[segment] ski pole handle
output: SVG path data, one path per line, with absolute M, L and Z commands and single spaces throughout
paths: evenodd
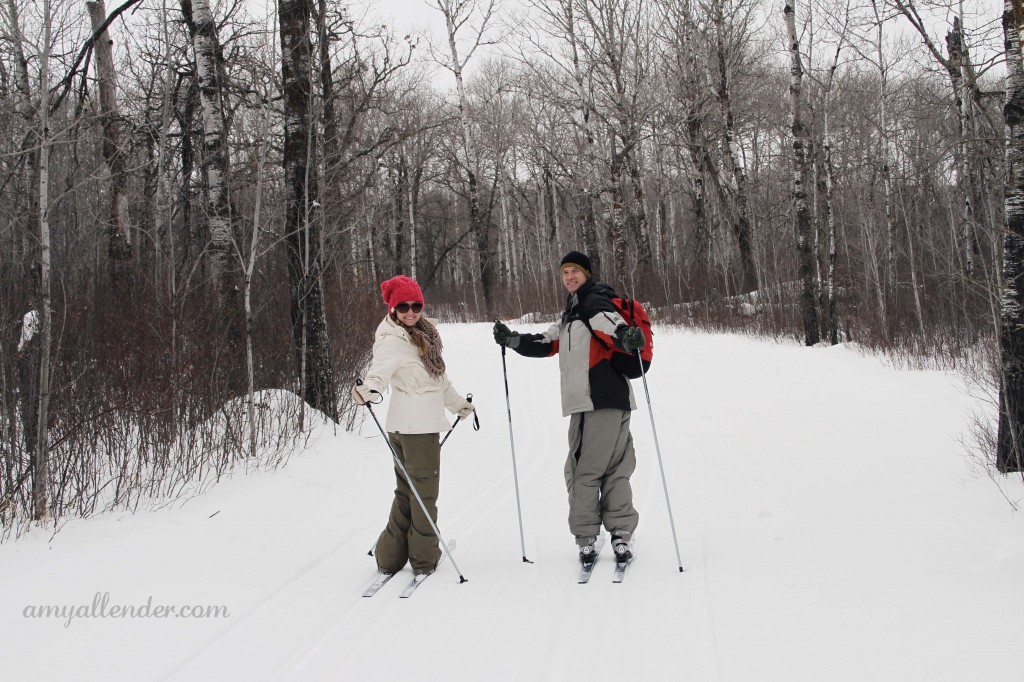
M 461 420 L 462 419 L 457 417 L 454 421 L 451 428 L 442 440 L 439 447 L 444 445 L 444 444 Z M 474 409 L 474 430 L 479 430 L 479 421 Z M 469 393 L 466 397 L 467 402 L 472 403 L 473 394 Z

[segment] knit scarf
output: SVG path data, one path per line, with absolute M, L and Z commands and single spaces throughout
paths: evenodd
M 418 347 L 426 346 L 426 351 L 421 354 L 424 365 L 429 375 L 433 377 L 440 377 L 446 372 L 446 366 L 442 356 L 443 345 L 439 334 L 435 326 L 428 322 L 425 317 L 421 317 L 414 327 L 404 327 Z M 416 341 L 423 341 L 422 345 Z

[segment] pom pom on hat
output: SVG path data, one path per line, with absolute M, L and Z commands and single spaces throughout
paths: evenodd
M 405 302 L 417 302 L 425 304 L 422 292 L 417 282 L 411 278 L 403 275 L 399 275 L 381 283 L 381 289 L 384 301 L 387 305 L 389 309 L 394 309 L 396 305 Z
M 574 265 L 582 269 L 589 279 L 592 275 L 592 269 L 591 262 L 588 256 L 578 251 L 571 251 L 564 256 L 561 262 L 560 270 L 567 265 Z

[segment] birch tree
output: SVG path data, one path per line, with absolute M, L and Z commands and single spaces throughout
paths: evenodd
M 195 70 L 202 115 L 202 161 L 205 179 L 204 191 L 207 223 L 210 235 L 210 255 L 211 273 L 218 299 L 225 310 L 236 288 L 231 275 L 231 257 L 232 239 L 229 191 L 230 183 L 230 161 L 224 108 L 223 59 L 215 20 L 208 0 L 181 0 L 182 11 L 191 36 L 195 59 Z
M 603 196 L 612 247 L 616 276 L 621 283 L 632 283 L 638 268 L 646 269 L 651 266 L 651 250 L 638 159 L 649 108 L 647 82 L 651 69 L 651 36 L 648 23 L 649 11 L 642 0 L 584 0 L 580 5 L 580 14 L 591 40 L 582 44 L 594 92 L 594 112 L 598 117 L 607 137 L 604 151 L 608 176 Z M 632 200 L 627 207 L 624 189 L 627 174 L 632 188 Z M 629 266 L 628 244 L 634 247 L 635 266 Z
M 50 70 L 52 18 L 50 0 L 43 0 L 42 11 L 43 31 L 40 61 L 39 94 L 40 148 L 39 157 L 39 270 L 40 282 L 39 305 L 39 332 L 41 339 L 40 348 L 37 433 L 33 461 L 33 518 L 44 522 L 49 516 L 49 429 L 50 375 L 52 336 L 51 305 L 51 240 L 49 220 L 50 199 L 49 195 L 51 138 L 49 128 L 50 122 Z
M 530 72 L 531 95 L 535 98 L 539 96 L 552 103 L 568 121 L 574 132 L 574 145 L 558 144 L 556 139 L 544 146 L 552 162 L 561 165 L 572 183 L 571 192 L 576 198 L 576 220 L 582 236 L 583 248 L 591 258 L 595 271 L 603 272 L 594 204 L 601 198 L 604 186 L 599 157 L 601 153 L 597 138 L 598 121 L 596 117 L 591 65 L 585 56 L 592 38 L 585 30 L 580 18 L 579 0 L 527 0 L 532 10 L 531 19 L 523 23 L 523 31 L 528 32 L 526 45 L 521 51 L 520 58 Z M 545 55 L 543 62 L 534 58 L 537 53 Z
M 1024 66 L 1021 42 L 1024 28 L 1024 2 L 1020 0 L 1005 0 L 1003 16 L 1007 72 L 1004 117 L 1006 128 L 1006 151 L 1005 226 L 1002 269 L 1003 282 L 1000 303 L 1000 351 L 1001 369 L 996 461 L 997 468 L 1004 473 L 1024 470 L 1024 359 Z
M 810 346 L 817 344 L 820 339 L 814 275 L 815 256 L 813 250 L 814 239 L 812 218 L 807 198 L 806 186 L 808 175 L 806 158 L 809 135 L 802 116 L 802 95 L 803 73 L 800 50 L 800 44 L 796 28 L 796 0 L 786 0 L 783 11 L 789 40 L 791 125 L 793 160 L 792 204 L 796 231 L 799 277 L 802 289 L 801 302 L 805 345 Z
M 974 152 L 980 132 L 977 110 L 982 94 L 975 69 L 972 63 L 965 35 L 963 1 L 959 0 L 956 8 L 950 1 L 949 8 L 953 14 L 953 23 L 946 36 L 947 55 L 943 55 L 941 49 L 929 32 L 925 21 L 914 0 L 892 0 L 895 7 L 918 34 L 929 53 L 948 75 L 960 134 L 956 147 L 955 164 L 962 208 L 960 231 L 961 245 L 960 262 L 968 277 L 974 274 L 976 256 L 979 248 L 977 230 L 981 178 L 977 166 L 986 162 Z
M 827 236 L 827 267 L 825 275 L 825 291 L 824 302 L 826 306 L 827 332 L 830 344 L 835 345 L 840 342 L 838 315 L 838 288 L 836 280 L 837 244 L 835 197 L 835 170 L 832 157 L 833 141 L 831 127 L 833 90 L 850 19 L 850 10 L 848 2 L 842 17 L 836 49 L 823 84 L 823 121 L 821 143 L 821 171 L 824 186 L 823 207 L 823 219 Z
M 33 89 L 30 78 L 20 11 L 16 0 L 6 0 L 6 31 L 11 48 L 14 65 L 13 81 L 15 100 L 15 106 L 21 120 L 23 135 L 20 146 L 21 150 L 21 163 L 25 169 L 23 173 L 27 197 L 22 198 L 25 209 L 17 212 L 25 217 L 18 230 L 22 236 L 18 244 L 21 248 L 23 257 L 27 260 L 34 259 L 34 250 L 31 245 L 35 240 L 29 237 L 35 232 L 38 221 L 39 202 L 38 195 L 38 133 L 37 108 L 33 102 L 32 93 Z
M 463 156 L 460 160 L 467 182 L 469 227 L 474 236 L 477 253 L 480 282 L 484 297 L 487 316 L 492 318 L 494 306 L 492 250 L 490 244 L 490 231 L 487 219 L 482 212 L 480 196 L 480 160 L 478 156 L 469 114 L 469 103 L 463 77 L 463 70 L 477 49 L 486 42 L 486 32 L 496 10 L 496 0 L 435 0 L 434 5 L 444 17 L 446 26 L 448 55 L 445 66 L 452 72 L 456 82 L 459 118 Z M 472 31 L 469 48 L 461 55 L 458 42 L 459 34 L 464 28 Z M 479 15 L 479 26 L 473 27 L 468 23 Z
M 886 325 L 886 312 L 889 301 L 894 301 L 898 278 L 897 271 L 894 219 L 892 203 L 891 150 L 887 104 L 888 94 L 889 69 L 885 52 L 884 31 L 885 18 L 877 0 L 871 0 L 875 23 L 876 35 L 875 41 L 876 65 L 879 71 L 878 106 L 877 110 L 879 137 L 878 167 L 883 192 L 885 228 L 885 296 L 880 299 L 884 328 Z
M 723 132 L 723 146 L 727 154 L 730 173 L 727 178 L 734 200 L 734 205 L 730 210 L 740 256 L 740 293 L 757 289 L 757 276 L 753 250 L 753 237 L 747 198 L 747 179 L 737 138 L 733 105 L 733 65 L 736 60 L 735 43 L 742 43 L 742 37 L 748 17 L 749 9 L 743 1 L 727 16 L 725 9 L 726 0 L 714 0 L 711 8 L 715 30 L 715 43 L 718 71 L 718 80 L 716 92 L 724 123 Z M 734 28 L 739 32 L 740 36 L 734 36 Z

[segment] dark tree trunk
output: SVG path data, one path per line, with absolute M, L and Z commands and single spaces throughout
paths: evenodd
M 749 292 L 757 288 L 757 274 L 754 260 L 752 230 L 749 215 L 746 172 L 740 160 L 740 153 L 736 139 L 735 123 L 732 105 L 732 95 L 729 64 L 726 41 L 726 29 L 722 3 L 720 2 L 714 5 L 714 17 L 716 28 L 716 47 L 719 71 L 719 78 L 717 96 L 725 125 L 723 131 L 725 150 L 728 154 L 731 173 L 730 185 L 735 197 L 735 203 L 731 210 L 733 230 L 736 236 L 740 257 L 739 293 Z
M 112 277 L 115 283 L 124 283 L 132 253 L 128 209 L 127 182 L 124 151 L 122 147 L 121 134 L 122 123 L 117 104 L 117 85 L 111 38 L 104 29 L 93 44 L 96 61 L 100 95 L 100 108 L 103 134 L 102 153 L 110 171 L 111 181 L 107 226 L 108 248 Z M 107 18 L 103 0 L 96 0 L 86 3 L 94 33 L 103 26 Z
M 710 281 L 711 261 L 711 233 L 707 210 L 705 171 L 708 152 L 703 143 L 701 135 L 702 121 L 696 111 L 690 111 L 686 119 L 688 139 L 687 147 L 691 163 L 691 207 L 694 215 L 695 265 L 692 281 L 695 280 L 704 286 Z
M 304 400 L 336 421 L 339 416 L 323 299 L 321 273 L 322 265 L 317 193 L 315 138 L 311 129 L 311 63 L 312 49 L 310 20 L 312 7 L 310 0 L 282 0 L 279 4 L 285 125 L 285 136 L 283 162 L 287 189 L 285 234 L 290 290 L 292 329 Z
M 31 455 L 36 452 L 38 429 L 39 399 L 38 401 L 40 361 L 40 345 L 41 337 L 39 333 L 34 333 L 29 337 L 25 338 L 18 348 L 17 363 L 19 392 L 18 397 L 23 432 L 24 452 Z
M 181 249 L 182 255 L 182 261 L 181 265 L 185 270 L 189 269 L 194 261 L 196 240 L 192 220 L 191 202 L 192 188 L 191 180 L 194 169 L 193 123 L 196 105 L 197 93 L 194 82 L 190 79 L 185 90 L 184 105 L 178 119 L 182 135 L 180 151 L 181 171 L 181 182 L 178 200 L 180 205 L 182 225 L 181 229 L 182 239 Z
M 1006 104 L 1004 110 L 1007 145 L 1006 150 L 1005 229 L 1002 271 L 1003 281 L 1000 303 L 1001 388 L 996 460 L 998 470 L 1004 473 L 1024 470 L 1024 333 L 1024 75 L 1020 39 L 1024 16 L 1021 0 L 1005 0 L 1003 18 L 1006 52 L 1007 76 Z

